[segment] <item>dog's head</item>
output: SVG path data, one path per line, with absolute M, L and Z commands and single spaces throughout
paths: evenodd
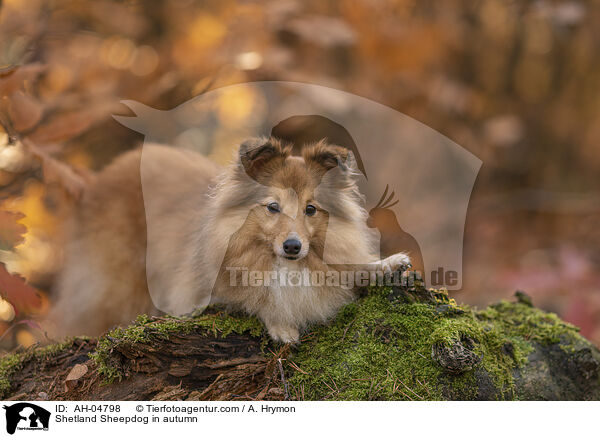
M 292 156 L 290 147 L 273 138 L 248 140 L 240 146 L 237 159 L 235 193 L 229 194 L 229 206 L 234 209 L 250 211 L 238 239 L 245 241 L 254 240 L 254 247 L 269 247 L 272 255 L 283 260 L 298 261 L 312 254 L 321 258 L 329 221 L 332 216 L 351 221 L 361 215 L 360 197 L 353 178 L 354 162 L 350 152 L 344 148 L 328 144 L 323 141 L 303 147 L 301 156 Z

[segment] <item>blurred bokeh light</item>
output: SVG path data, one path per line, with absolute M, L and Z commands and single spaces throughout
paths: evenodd
M 3 347 L 27 346 L 37 339 L 35 324 L 15 324 L 37 318 L 50 304 L 53 277 L 61 262 L 61 247 L 54 243 L 64 219 L 63 195 L 51 184 L 43 183 L 19 142 L 9 142 L 7 125 L 49 155 L 82 171 L 100 169 L 120 153 L 140 145 L 143 138 L 112 120 L 111 114 L 130 114 L 119 102 L 123 99 L 139 101 L 153 108 L 171 109 L 209 88 L 255 80 L 279 80 L 309 82 L 341 89 L 383 103 L 432 127 L 478 156 L 484 163 L 473 192 L 467 224 L 464 260 L 464 289 L 454 295 L 457 300 L 481 306 L 512 295 L 519 288 L 531 294 L 536 305 L 555 312 L 581 328 L 583 334 L 600 345 L 600 73 L 600 3 L 565 0 L 496 0 L 439 2 L 344 0 L 339 2 L 272 0 L 259 3 L 228 0 L 190 1 L 105 0 L 90 2 L 27 0 L 5 0 L 0 3 L 0 114 L 0 201 L 2 210 L 24 212 L 25 239 L 14 248 L 0 250 L 0 260 L 11 273 L 18 272 L 39 290 L 42 301 L 33 312 L 16 312 L 11 303 L 0 299 L 0 334 Z M 249 116 L 261 98 L 249 91 L 227 94 L 215 109 L 223 129 L 216 144 L 205 145 L 206 153 L 224 164 L 239 140 L 228 128 Z M 188 131 L 180 141 L 202 144 L 202 132 Z

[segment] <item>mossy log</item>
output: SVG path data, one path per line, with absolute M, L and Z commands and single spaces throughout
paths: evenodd
M 187 318 L 141 316 L 129 328 L 118 328 L 96 339 L 76 338 L 61 344 L 35 348 L 4 356 L 0 361 L 0 391 L 4 399 L 17 400 L 316 400 L 468 400 L 600 400 L 600 350 L 578 334 L 577 328 L 560 320 L 557 316 L 534 308 L 526 295 L 518 292 L 516 303 L 502 302 L 481 310 L 457 305 L 445 292 L 416 287 L 370 288 L 355 302 L 345 307 L 329 325 L 312 327 L 297 346 L 272 344 L 257 319 L 223 313 L 215 309 L 201 315 Z

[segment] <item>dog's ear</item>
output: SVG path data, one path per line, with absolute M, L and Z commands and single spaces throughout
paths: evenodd
M 287 158 L 291 152 L 291 146 L 284 146 L 277 138 L 253 138 L 243 142 L 240 146 L 239 151 L 239 163 L 244 170 L 250 177 L 254 178 L 270 163 L 276 160 Z
M 302 150 L 302 155 L 306 163 L 318 166 L 327 171 L 337 167 L 344 171 L 352 170 L 354 167 L 353 155 L 349 150 L 343 147 L 328 144 L 324 141 L 321 141 L 313 145 L 306 147 Z

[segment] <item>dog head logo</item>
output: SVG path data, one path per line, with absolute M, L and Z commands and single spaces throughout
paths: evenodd
M 365 232 L 373 232 L 380 243 L 380 255 L 404 251 L 408 252 L 417 268 L 422 271 L 426 285 L 457 290 L 462 288 L 462 264 L 464 228 L 471 191 L 482 163 L 478 158 L 443 135 L 413 119 L 379 103 L 335 89 L 309 84 L 267 81 L 240 84 L 209 91 L 169 111 L 159 111 L 132 101 L 123 101 L 137 116 L 114 116 L 120 123 L 145 135 L 145 144 L 152 142 L 162 143 L 212 156 L 229 156 L 235 146 L 252 137 L 276 137 L 293 142 L 296 146 L 326 138 L 329 143 L 346 147 L 353 162 L 358 187 L 366 202 Z M 204 307 L 210 302 L 210 292 L 198 297 L 196 289 L 182 294 L 185 287 L 175 273 L 170 284 L 148 282 L 151 297 L 158 308 L 172 314 L 184 314 L 191 307 Z M 153 247 L 153 236 L 161 233 L 161 223 L 147 213 L 147 269 L 160 265 L 163 255 L 159 246 Z M 141 173 L 146 212 L 154 206 L 153 190 L 161 190 L 155 181 L 145 180 L 144 169 L 146 162 L 142 151 Z M 336 166 L 324 176 L 319 190 L 332 182 L 342 167 Z M 165 290 L 177 290 L 180 297 L 177 303 L 161 300 Z M 328 263 L 334 254 L 329 253 L 325 244 L 322 260 Z M 222 261 L 228 248 L 225 243 L 217 255 Z M 258 187 L 261 183 L 248 176 L 245 183 Z M 238 217 L 239 227 L 244 224 L 245 217 Z M 205 278 L 208 284 L 215 283 L 215 278 Z
M 6 417 L 6 429 L 9 434 L 14 434 L 17 429 L 22 430 L 48 430 L 51 413 L 43 408 L 31 403 L 21 402 L 23 403 L 17 403 L 10 406 L 4 406 Z

